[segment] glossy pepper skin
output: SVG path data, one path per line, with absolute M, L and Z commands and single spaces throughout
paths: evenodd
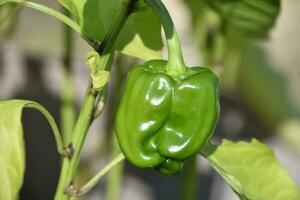
M 129 161 L 135 165 L 142 168 L 151 167 L 155 167 L 165 174 L 170 175 L 176 174 L 181 170 L 182 162 L 189 157 L 194 155 L 208 140 L 213 132 L 218 118 L 219 110 L 218 79 L 215 74 L 206 68 L 200 67 L 186 68 L 186 73 L 179 77 L 174 78 L 165 72 L 167 62 L 162 60 L 153 60 L 142 65 L 138 65 L 132 68 L 129 73 L 126 87 L 118 109 L 116 120 L 116 130 L 119 143 L 122 150 Z

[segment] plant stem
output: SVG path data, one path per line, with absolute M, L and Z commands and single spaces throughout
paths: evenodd
M 61 136 L 61 135 L 54 119 L 50 113 L 41 105 L 37 103 L 33 102 L 31 102 L 25 105 L 26 108 L 32 108 L 37 110 L 41 112 L 42 114 L 47 120 L 49 124 L 53 131 L 56 142 L 57 150 L 61 156 L 62 155 L 65 156 L 64 159 L 67 159 L 68 154 L 65 150 Z
M 198 174 L 197 176 L 196 161 L 196 156 L 191 157 L 193 158 L 188 159 L 185 163 L 182 176 L 181 189 L 181 200 L 196 200 L 197 198 L 197 180 Z
M 73 154 L 70 160 L 65 158 L 64 157 L 63 161 L 60 180 L 58 186 L 55 198 L 55 200 L 68 200 L 69 196 L 65 194 L 65 189 L 67 186 L 72 184 L 75 177 L 79 162 L 81 150 L 88 130 L 89 129 L 91 117 L 93 113 L 93 109 L 95 104 L 96 94 L 91 92 L 91 84 L 89 84 L 87 93 L 85 97 L 84 102 L 81 108 L 80 112 L 71 141 L 71 146 L 69 147 L 73 149 Z
M 97 44 L 87 36 L 87 35 L 82 29 L 79 24 L 74 21 L 69 17 L 57 11 L 56 10 L 39 3 L 33 2 L 26 0 L 0 0 L 0 6 L 1 6 L 8 3 L 13 3 L 26 6 L 42 12 L 51 16 L 57 19 L 70 27 L 79 34 L 80 34 L 83 39 L 89 44 L 93 47 L 95 47 Z
M 182 75 L 180 74 L 184 74 L 186 71 L 180 43 L 177 33 L 175 29 L 174 24 L 168 11 L 164 5 L 161 1 L 162 0 L 146 0 L 150 6 L 154 9 L 159 16 L 165 32 L 167 42 L 168 54 L 168 62 L 166 67 L 166 71 L 167 73 L 176 77 Z
M 124 153 L 118 153 L 114 158 L 99 171 L 96 175 L 91 178 L 88 182 L 78 189 L 73 187 L 67 188 L 67 193 L 74 197 L 79 197 L 84 195 L 92 189 L 98 182 L 101 178 L 114 168 L 125 159 L 125 156 L 122 154 Z
M 108 173 L 108 172 L 113 170 L 113 168 L 116 168 L 118 164 L 122 162 L 125 158 L 125 156 L 121 153 L 119 153 L 114 157 L 115 158 L 111 161 L 104 167 L 91 179 L 83 186 L 77 190 L 76 189 L 73 191 L 68 191 L 71 193 L 73 192 L 72 196 L 74 196 L 78 197 L 83 195 L 90 191 L 98 182 L 102 177 Z
M 62 60 L 63 58 L 63 71 L 62 76 L 63 74 L 61 97 L 61 127 L 64 145 L 67 146 L 70 142 L 71 135 L 74 127 L 75 121 L 75 96 L 72 67 L 73 42 L 72 31 L 70 27 L 66 25 L 64 25 L 64 54 Z M 65 14 L 68 16 L 70 15 L 68 10 L 64 8 L 63 9 Z
M 65 189 L 70 185 L 72 185 L 74 180 L 80 159 L 80 155 L 85 138 L 90 125 L 93 118 L 94 110 L 96 99 L 99 93 L 101 94 L 101 91 L 93 92 L 92 87 L 91 80 L 88 86 L 86 95 L 78 117 L 72 137 L 70 147 L 74 150 L 73 156 L 69 159 L 64 159 L 63 161 L 60 179 L 55 197 L 55 200 L 67 200 L 71 197 L 65 193 Z M 102 44 L 96 49 L 102 57 L 101 60 L 101 68 L 105 69 L 109 69 L 111 68 L 108 64 L 113 53 L 113 46 L 116 39 L 121 29 L 125 23 L 129 15 L 133 10 L 134 5 L 136 1 L 132 1 L 123 4 L 120 14 L 116 20 L 112 27 L 105 38 Z
M 132 0 L 130 1 L 124 1 L 121 8 L 120 12 L 114 24 L 110 28 L 108 32 L 111 34 L 107 34 L 102 42 L 96 49 L 96 50 L 101 56 L 100 64 L 103 68 L 101 69 L 110 70 L 110 66 L 106 66 L 105 64 L 109 62 L 111 53 L 112 50 L 115 42 L 121 30 L 128 18 L 131 13 L 133 12 L 135 4 L 137 0 Z
M 0 6 L 7 3 L 15 3 L 27 6 L 45 13 L 52 16 L 57 19 L 71 27 L 74 30 L 80 34 L 81 34 L 81 29 L 77 23 L 75 22 L 70 18 L 57 11 L 53 9 L 38 3 L 25 0 L 3 0 L 1 1 L 0 2 Z
M 106 190 L 106 200 L 118 200 L 120 199 L 120 195 L 122 179 L 123 175 L 124 163 L 120 163 L 119 165 L 115 167 L 109 172 L 107 181 Z M 110 157 L 113 158 L 122 152 L 121 151 L 115 134 L 114 131 L 112 136 L 111 134 L 111 153 Z

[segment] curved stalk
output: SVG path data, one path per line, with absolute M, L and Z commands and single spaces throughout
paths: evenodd
M 49 124 L 53 131 L 57 146 L 57 150 L 59 153 L 60 154 L 64 156 L 68 156 L 68 152 L 65 150 L 61 136 L 61 135 L 54 119 L 50 113 L 41 105 L 37 103 L 35 103 L 31 102 L 33 103 L 28 103 L 23 107 L 28 108 L 32 108 L 37 110 L 41 112 L 41 113 L 47 120 Z
M 164 5 L 161 1 L 162 0 L 146 0 L 149 5 L 154 9 L 159 16 L 165 33 L 166 37 L 168 52 L 168 61 L 167 65 L 166 70 L 167 73 L 176 77 L 180 75 L 185 73 L 185 65 L 182 53 L 180 42 L 177 33 L 175 29 L 174 24 L 168 11 Z
M 25 6 L 30 7 L 34 9 L 38 10 L 51 16 L 59 20 L 72 28 L 72 29 L 82 35 L 80 26 L 70 18 L 63 14 L 53 9 L 38 3 L 25 0 L 2 0 L 1 2 L 0 0 L 0 5 L 2 5 L 8 3 L 14 3 L 21 4 Z
M 79 197 L 84 195 L 92 189 L 104 175 L 105 175 L 113 168 L 124 160 L 125 160 L 125 156 L 121 153 L 120 153 L 111 161 L 100 170 L 96 175 L 91 178 L 88 182 L 78 189 L 73 187 L 72 185 L 67 188 L 66 191 L 69 195 L 75 197 Z

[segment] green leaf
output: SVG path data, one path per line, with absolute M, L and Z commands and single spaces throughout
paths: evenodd
M 121 51 L 126 54 L 132 56 L 147 60 L 161 58 L 162 41 L 161 40 L 161 25 L 158 17 L 151 8 L 147 8 L 142 11 L 134 12 L 129 18 L 120 34 L 116 43 L 116 49 Z M 107 32 L 119 13 L 123 0 L 59 0 L 59 2 L 72 12 L 86 37 L 101 42 Z
M 22 185 L 23 181 L 23 177 L 25 166 L 25 153 L 23 139 L 23 133 L 21 119 L 22 110 L 24 106 L 29 102 L 26 101 L 2 101 L 0 104 L 0 184 L 0 200 L 12 200 L 17 199 L 19 191 Z
M 63 144 L 57 127 L 54 120 L 48 111 L 39 104 L 31 101 L 23 100 L 10 100 L 8 101 L 0 101 L 0 200 L 14 200 L 18 198 L 18 193 L 22 185 L 25 165 L 25 153 L 23 137 L 23 131 L 21 119 L 23 108 L 31 108 L 35 109 L 39 111 L 45 116 L 49 123 L 54 133 L 55 138 L 57 143 L 57 147 L 58 151 L 62 154 L 66 153 L 63 148 Z
M 224 140 L 221 145 L 217 147 L 207 146 L 200 151 L 208 160 L 220 175 L 226 180 L 241 199 L 256 200 L 300 200 L 300 193 L 298 187 L 278 161 L 270 148 L 266 145 L 254 139 L 250 143 L 246 142 L 239 142 L 235 143 L 227 140 Z
M 280 7 L 280 0 L 205 0 L 206 3 L 219 13 L 224 23 L 225 30 L 228 31 L 232 30 L 240 32 L 244 35 L 251 37 L 262 37 L 266 36 L 268 32 L 273 26 L 279 13 Z

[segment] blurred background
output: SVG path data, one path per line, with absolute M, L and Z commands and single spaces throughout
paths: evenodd
M 212 139 L 214 143 L 219 143 L 223 137 L 233 140 L 248 140 L 255 137 L 271 146 L 279 160 L 300 186 L 300 44 L 300 0 L 282 0 L 281 10 L 274 26 L 266 37 L 245 42 L 234 34 L 228 34 L 225 39 L 221 35 L 220 22 L 212 11 L 193 0 L 164 1 L 172 16 L 181 40 L 186 64 L 190 66 L 209 65 L 219 75 L 221 82 L 221 114 L 215 135 Z M 34 100 L 40 103 L 50 111 L 61 126 L 61 105 L 75 106 L 76 112 L 68 116 L 75 117 L 82 101 L 90 73 L 85 66 L 85 55 L 91 48 L 75 34 L 72 35 L 72 55 L 70 59 L 70 68 L 65 67 L 65 27 L 55 19 L 34 10 L 13 5 L 0 7 L 0 100 L 17 98 Z M 60 159 L 55 150 L 55 142 L 47 122 L 38 112 L 25 110 L 23 117 L 27 159 L 25 181 L 19 199 L 28 200 L 53 199 L 59 175 Z M 112 135 L 114 114 L 128 68 L 132 65 L 143 61 L 118 54 L 114 58 L 113 76 L 110 85 L 108 101 L 103 114 L 92 126 L 86 141 L 78 179 L 78 183 L 83 183 L 109 160 L 109 143 L 105 142 Z M 151 169 L 139 169 L 126 162 L 121 189 L 120 199 L 153 200 L 180 199 L 180 191 L 185 173 L 181 173 L 173 177 L 166 177 Z M 197 199 L 214 200 L 229 200 L 238 199 L 230 188 L 205 160 L 197 156 Z M 85 199 L 105 199 L 106 189 L 106 179 L 105 177 Z M 69 86 L 69 96 L 62 94 L 66 70 L 73 75 L 68 78 L 75 88 Z M 54 1 L 41 0 L 41 2 L 57 9 L 63 9 Z

